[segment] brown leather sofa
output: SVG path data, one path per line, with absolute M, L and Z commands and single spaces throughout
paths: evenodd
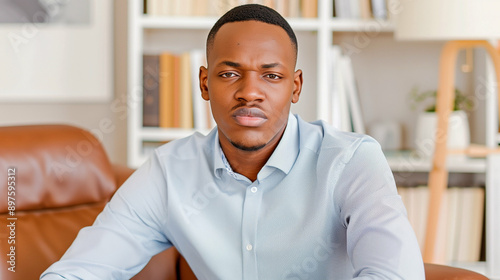
M 81 228 L 91 224 L 115 191 L 134 170 L 125 167 L 111 164 L 102 146 L 94 136 L 86 131 L 75 127 L 63 125 L 35 125 L 24 126 L 0 127 L 0 198 L 0 219 L 2 223 L 0 230 L 0 279 L 11 280 L 21 280 L 38 279 L 39 275 L 52 263 L 59 259 L 74 239 Z M 196 279 L 189 266 L 175 248 L 171 248 L 153 257 L 145 268 L 132 279 L 139 280 L 145 279 L 152 280 Z M 469 271 L 445 266 L 425 264 L 427 279 L 488 279 L 483 276 Z

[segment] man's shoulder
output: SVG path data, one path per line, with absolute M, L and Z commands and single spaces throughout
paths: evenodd
M 342 150 L 351 149 L 355 150 L 357 146 L 364 142 L 370 142 L 377 143 L 374 139 L 368 135 L 351 132 L 342 131 L 322 120 L 318 120 L 313 122 L 307 122 L 299 119 L 299 125 L 301 133 L 301 142 L 306 144 L 310 147 L 314 146 L 314 148 L 318 153 L 322 150 L 334 149 L 338 149 Z
M 158 147 L 155 151 L 156 155 L 160 158 L 166 157 L 170 157 L 180 159 L 199 158 L 201 154 L 208 150 L 211 150 L 213 145 L 216 132 L 215 129 L 206 135 L 196 132 L 189 136 L 171 141 L 164 144 Z

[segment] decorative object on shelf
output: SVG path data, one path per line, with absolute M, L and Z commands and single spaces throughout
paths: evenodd
M 417 120 L 415 135 L 415 149 L 417 154 L 423 158 L 428 158 L 432 156 L 434 152 L 435 142 L 435 132 L 437 128 L 437 115 L 435 112 L 437 91 L 429 91 L 419 92 L 415 87 L 410 94 L 412 109 L 416 109 L 422 105 L 426 106 L 424 112 L 419 113 Z M 473 105 L 471 100 L 459 90 L 455 88 L 455 98 L 452 112 L 449 117 L 448 126 L 448 135 L 447 144 L 449 148 L 456 149 L 466 149 L 470 144 L 470 131 L 468 117 L 465 111 L 471 109 Z
M 410 97 L 411 105 L 412 109 L 416 109 L 423 104 L 425 106 L 425 112 L 436 112 L 436 105 L 437 91 L 435 90 L 420 92 L 415 87 L 410 93 Z M 453 108 L 453 111 L 463 110 L 467 111 L 471 109 L 474 105 L 471 99 L 470 99 L 458 89 L 454 89 L 455 96 Z
M 436 133 L 438 118 L 437 114 L 434 112 L 422 112 L 418 115 L 415 133 L 415 150 L 418 155 L 423 158 L 431 158 L 434 153 L 436 138 Z M 467 113 L 461 109 L 450 113 L 448 123 L 448 129 L 447 146 L 452 149 L 466 149 L 470 144 L 470 131 Z
M 109 102 L 112 96 L 113 74 L 112 62 L 113 58 L 112 48 L 113 44 L 113 1 L 101 1 L 81 0 L 79 1 L 3 1 L 0 16 L 0 48 L 0 100 L 7 101 L 35 102 L 39 101 L 60 102 Z
M 418 1 L 403 1 L 399 13 L 396 18 L 395 37 L 401 40 L 444 40 L 448 41 L 443 48 L 440 61 L 439 82 L 436 110 L 438 117 L 436 133 L 436 145 L 433 157 L 433 166 L 429 176 L 429 207 L 423 258 L 427 262 L 444 262 L 437 254 L 438 250 L 437 236 L 439 224 L 445 222 L 445 216 L 443 212 L 444 195 L 448 180 L 448 171 L 446 165 L 446 159 L 448 154 L 447 141 L 449 116 L 453 108 L 454 92 L 454 83 L 457 53 L 462 49 L 481 47 L 485 49 L 492 59 L 495 70 L 497 82 L 500 81 L 500 56 L 496 49 L 486 40 L 496 39 L 500 38 L 500 18 L 497 13 L 500 9 L 500 1 L 490 0 L 422 0 Z M 500 243 L 500 233 L 495 226 L 495 217 L 500 214 L 500 206 L 492 201 L 487 204 L 486 235 L 487 242 L 492 245 L 487 247 L 487 272 L 490 277 L 500 277 L 500 255 L 497 250 Z M 488 199 L 495 194 L 491 174 L 487 174 L 486 191 Z

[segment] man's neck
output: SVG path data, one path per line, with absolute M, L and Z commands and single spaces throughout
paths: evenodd
M 258 150 L 254 151 L 246 151 L 238 148 L 234 146 L 226 139 L 222 139 L 221 140 L 219 136 L 219 142 L 224 154 L 230 165 L 233 171 L 242 175 L 246 177 L 253 182 L 257 179 L 257 175 L 269 159 L 279 143 L 283 134 L 283 132 L 276 141 L 273 141 L 267 144 L 262 148 Z

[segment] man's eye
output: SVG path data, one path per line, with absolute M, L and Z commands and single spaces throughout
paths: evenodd
M 279 76 L 275 74 L 267 74 L 266 76 L 271 79 L 276 80 L 280 79 L 280 76 Z
M 236 74 L 231 72 L 227 72 L 220 75 L 220 76 L 224 78 L 227 78 L 236 77 Z

